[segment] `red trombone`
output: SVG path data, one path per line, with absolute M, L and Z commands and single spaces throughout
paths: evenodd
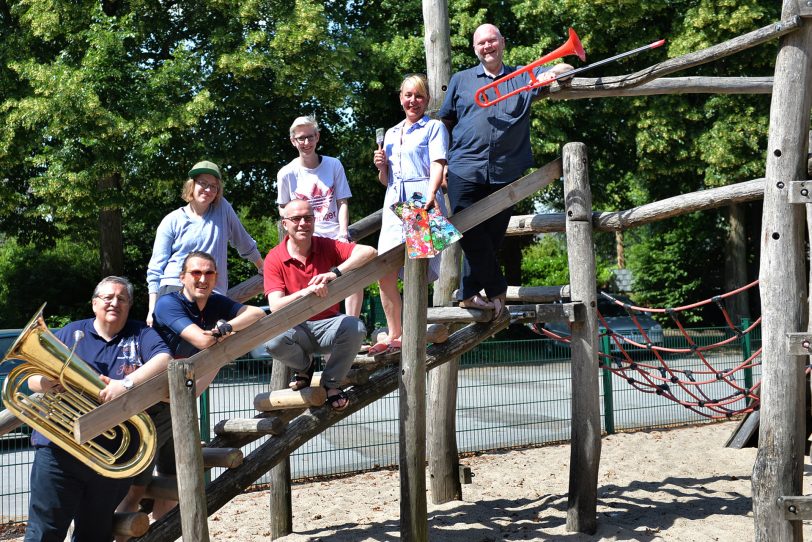
M 552 52 L 525 66 L 480 88 L 475 94 L 475 101 L 481 107 L 488 107 L 519 93 L 548 85 L 557 80 L 571 77 L 576 74 L 598 66 L 648 50 L 659 47 L 666 43 L 664 39 L 659 40 L 652 43 L 614 56 L 583 67 L 571 70 L 554 77 L 539 79 L 533 71 L 540 66 L 562 57 L 575 54 L 581 61 L 585 61 L 585 53 L 579 38 L 573 28 L 569 28 L 569 38 L 564 44 Z M 499 85 L 526 73 L 530 79 L 527 84 L 505 94 L 499 90 Z M 490 100 L 487 93 L 492 90 L 496 97 Z

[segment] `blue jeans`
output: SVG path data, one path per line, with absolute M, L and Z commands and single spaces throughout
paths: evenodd
M 459 242 L 464 253 L 464 262 L 461 282 L 462 298 L 467 299 L 484 289 L 487 296 L 491 297 L 505 293 L 507 289 L 507 282 L 502 272 L 498 256 L 512 212 L 512 207 L 505 210 L 467 231 Z M 448 172 L 448 193 L 452 209 L 455 214 L 504 187 L 504 184 L 478 184 Z
M 326 388 L 337 388 L 348 373 L 366 335 L 366 328 L 360 319 L 342 314 L 338 316 L 321 320 L 307 321 L 268 341 L 265 347 L 270 356 L 297 371 L 304 371 L 310 366 L 312 354 L 331 354 L 321 378 L 321 385 Z
M 27 527 L 24 542 L 63 542 L 72 520 L 74 523 L 73 542 L 110 542 L 112 538 L 113 515 L 116 507 L 128 491 L 131 479 L 111 479 L 98 474 L 59 448 L 44 446 L 36 449 L 30 477 L 30 501 Z

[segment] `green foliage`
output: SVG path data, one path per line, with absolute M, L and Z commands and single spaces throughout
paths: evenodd
M 90 299 L 94 288 L 99 279 L 87 273 L 86 269 L 99 267 L 98 254 L 91 245 L 59 240 L 53 248 L 42 251 L 32 246 L 20 246 L 13 239 L 0 244 L 0 308 L 0 328 L 15 328 L 23 326 L 44 302 L 49 303 L 45 309 L 46 322 L 51 326 L 58 327 L 71 320 L 92 317 Z
M 569 284 L 569 272 L 566 241 L 564 234 L 546 234 L 541 236 L 537 242 L 527 247 L 523 251 L 522 267 L 523 285 L 532 286 L 549 286 Z M 610 281 L 612 268 L 610 262 L 603 258 L 596 258 L 596 264 L 597 284 L 598 288 L 605 288 Z

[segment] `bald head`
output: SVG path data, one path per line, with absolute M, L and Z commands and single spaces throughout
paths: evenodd
M 498 75 L 502 68 L 505 45 L 505 41 L 497 27 L 491 24 L 482 24 L 475 30 L 473 38 L 473 47 L 476 55 L 486 70 L 492 75 Z

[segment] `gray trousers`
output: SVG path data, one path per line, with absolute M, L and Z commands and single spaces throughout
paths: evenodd
M 270 356 L 297 371 L 304 371 L 309 367 L 313 354 L 329 354 L 329 358 L 321 378 L 321 385 L 326 388 L 338 388 L 340 383 L 346 376 L 355 358 L 366 335 L 366 328 L 360 319 L 342 314 L 332 318 L 304 322 L 265 343 L 265 348 Z

